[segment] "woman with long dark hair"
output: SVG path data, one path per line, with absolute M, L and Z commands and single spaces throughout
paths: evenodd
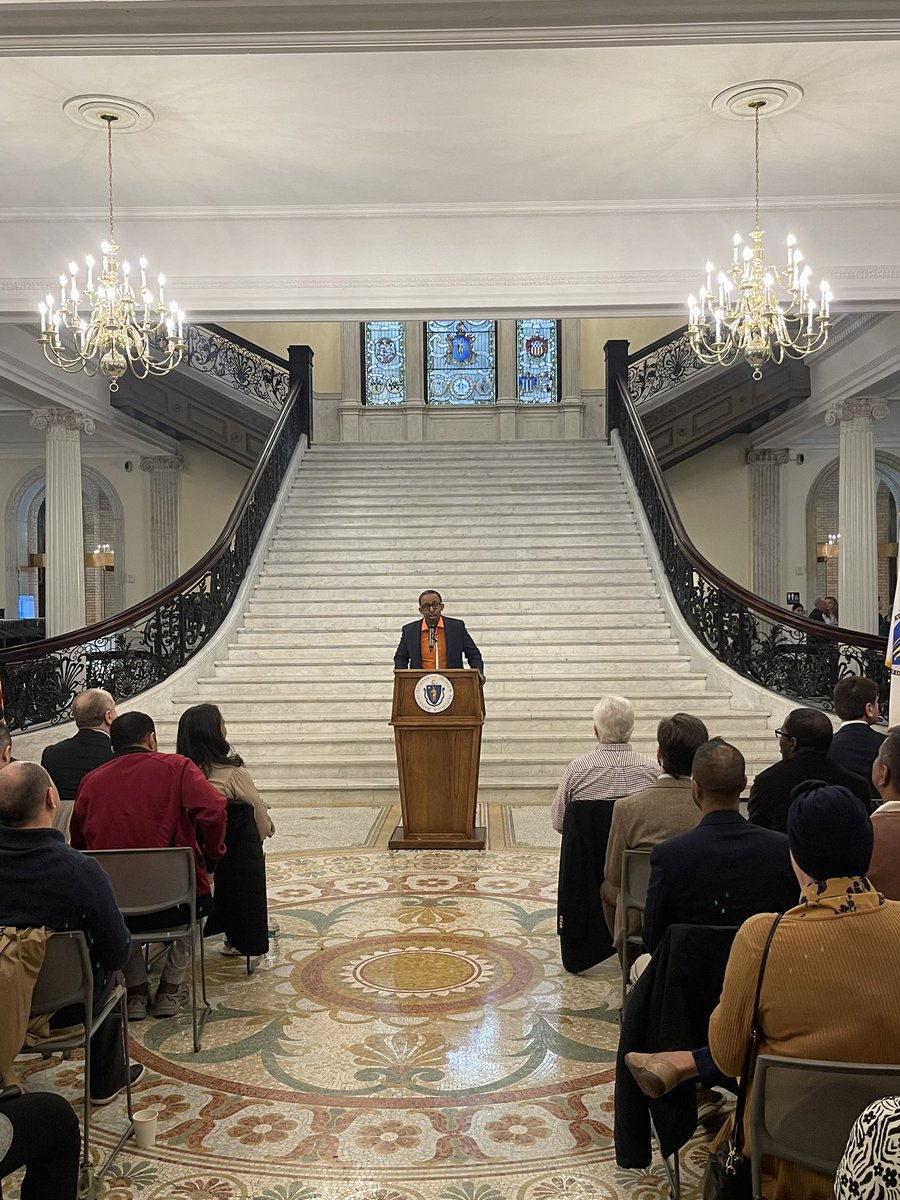
M 267 952 L 269 926 L 266 909 L 265 872 L 262 842 L 276 831 L 269 812 L 241 758 L 228 743 L 227 732 L 219 707 L 205 702 L 185 710 L 179 721 L 176 750 L 196 764 L 213 786 L 225 796 L 227 809 L 226 854 L 215 873 L 214 912 L 208 924 L 208 933 L 224 931 L 226 937 L 224 953 L 253 957 Z

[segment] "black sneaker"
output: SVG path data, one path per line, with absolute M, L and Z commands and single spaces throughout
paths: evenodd
M 97 1107 L 105 1106 L 113 1102 L 125 1089 L 125 1082 L 108 1095 L 100 1098 L 90 1097 L 90 1102 L 92 1106 Z M 131 1064 L 129 1068 L 131 1087 L 136 1086 L 144 1076 L 146 1069 L 143 1064 Z

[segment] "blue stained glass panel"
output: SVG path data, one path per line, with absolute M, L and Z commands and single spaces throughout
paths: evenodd
M 405 327 L 403 321 L 378 321 L 363 323 L 364 401 L 366 405 L 397 405 L 406 401 L 406 362 Z
M 427 402 L 432 404 L 461 405 L 492 404 L 496 399 L 496 322 L 492 320 L 446 320 L 426 322 L 426 358 Z
M 559 399 L 559 323 L 552 319 L 524 319 L 516 321 L 516 398 L 519 403 L 540 404 L 556 403 Z

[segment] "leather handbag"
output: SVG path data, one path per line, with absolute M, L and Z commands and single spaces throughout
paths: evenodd
M 759 1007 L 762 984 L 768 955 L 775 931 L 782 917 L 779 913 L 768 934 L 758 973 L 751 1026 L 748 1036 L 740 1079 L 732 1131 L 727 1141 L 711 1153 L 704 1172 L 702 1200 L 753 1200 L 750 1159 L 743 1154 L 743 1125 L 748 1091 L 757 1053 L 759 1036 Z

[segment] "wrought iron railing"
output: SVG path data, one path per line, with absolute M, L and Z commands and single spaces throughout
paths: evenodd
M 627 382 L 629 392 L 636 408 L 665 392 L 676 387 L 709 368 L 697 358 L 690 346 L 686 325 L 661 338 L 627 357 Z
M 617 433 L 677 605 L 697 637 L 719 660 L 747 678 L 784 695 L 829 710 L 833 708 L 832 691 L 838 680 L 848 675 L 866 675 L 877 682 L 882 703 L 886 709 L 889 691 L 889 672 L 885 665 L 885 643 L 882 637 L 801 618 L 756 595 L 719 572 L 695 547 L 682 523 L 662 471 L 626 383 L 628 358 L 627 342 L 606 343 L 608 429 Z
M 118 703 L 160 683 L 185 664 L 206 645 L 227 616 L 233 604 L 287 470 L 302 436 L 311 441 L 312 351 L 304 346 L 290 348 L 291 386 L 284 406 L 217 542 L 199 562 L 167 588 L 115 617 L 69 634 L 0 652 L 0 677 L 7 724 L 11 731 L 68 720 L 73 697 L 86 688 L 99 687 L 110 691 Z
M 190 325 L 188 329 L 186 366 L 218 379 L 233 388 L 279 411 L 286 403 L 290 388 L 290 371 L 288 362 L 216 325 Z

